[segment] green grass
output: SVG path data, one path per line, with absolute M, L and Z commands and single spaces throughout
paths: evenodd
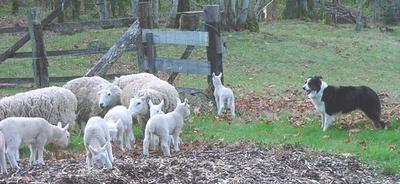
M 262 25 L 260 33 L 237 32 L 223 33 L 228 48 L 224 54 L 224 65 L 225 83 L 233 87 L 236 94 L 244 94 L 253 91 L 264 95 L 267 88 L 270 95 L 284 93 L 289 89 L 300 89 L 306 77 L 314 75 L 322 75 L 329 85 L 368 85 L 377 91 L 389 94 L 391 102 L 400 100 L 400 51 L 400 27 L 394 27 L 395 33 L 382 33 L 374 28 L 355 33 L 353 25 L 339 25 L 335 27 L 314 23 L 295 21 L 281 21 L 271 25 Z M 230 143 L 240 140 L 270 144 L 297 144 L 322 151 L 337 153 L 351 153 L 372 165 L 376 165 L 385 173 L 394 173 L 399 171 L 400 153 L 400 138 L 398 122 L 392 120 L 393 128 L 386 131 L 380 130 L 376 131 L 362 128 L 361 132 L 353 136 L 350 142 L 345 141 L 349 138 L 348 132 L 340 127 L 334 125 L 324 134 L 318 127 L 318 117 L 304 127 L 296 127 L 291 125 L 282 117 L 271 125 L 260 121 L 248 123 L 241 122 L 230 124 L 226 122 L 214 122 L 209 115 L 203 115 L 186 124 L 182 135 L 184 140 L 224 141 Z M 45 39 L 47 50 L 86 48 L 89 42 L 98 39 L 110 46 L 125 29 L 109 29 L 111 30 L 91 31 L 85 30 L 73 35 L 47 35 Z M 49 57 L 49 76 L 83 75 L 102 55 L 85 56 Z M 30 59 L 11 59 L 0 65 L 0 77 L 28 77 L 32 75 Z M 112 68 L 110 73 L 125 73 L 138 71 L 135 61 L 136 53 L 129 52 L 124 54 Z M 207 88 L 206 77 L 193 75 L 180 75 L 176 86 L 186 87 Z M 184 46 L 171 46 L 159 45 L 157 49 L 157 55 L 165 57 L 179 57 L 184 50 Z M 83 149 L 82 138 L 73 133 L 68 149 L 78 152 Z M 0 52 L 4 50 L 19 38 L 18 36 L 0 36 Z M 28 86 L 19 86 L 0 90 L 0 97 L 28 90 Z M 191 59 L 207 60 L 205 48 L 199 47 L 192 54 Z M 30 43 L 19 50 L 30 51 Z M 143 134 L 136 128 L 134 133 L 138 138 Z M 322 43 L 320 47 L 312 47 L 312 43 Z
M 293 126 L 284 118 L 271 124 L 260 121 L 249 123 L 230 123 L 225 121 L 213 122 L 212 117 L 208 116 L 202 116 L 187 125 L 182 135 L 187 140 L 202 140 L 208 142 L 222 141 L 228 143 L 232 143 L 241 140 L 272 145 L 279 144 L 293 144 L 300 145 L 320 151 L 335 153 L 350 153 L 372 165 L 378 166 L 384 173 L 392 174 L 397 173 L 400 168 L 400 139 L 398 122 L 392 121 L 392 128 L 389 130 L 372 130 L 361 128 L 361 133 L 351 134 L 337 126 L 332 126 L 325 132 L 321 131 L 318 117 L 313 122 L 302 127 Z

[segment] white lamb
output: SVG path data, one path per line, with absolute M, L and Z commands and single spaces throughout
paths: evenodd
M 11 117 L 41 117 L 45 119 L 52 124 L 56 125 L 58 122 L 62 122 L 64 125 L 68 124 L 72 125 L 75 123 L 76 115 L 77 104 L 77 100 L 74 94 L 69 90 L 64 88 L 58 87 L 49 87 L 45 88 L 37 89 L 17 94 L 12 96 L 6 97 L 0 99 L 0 121 L 6 118 Z
M 133 120 L 132 122 L 132 117 L 125 106 L 119 105 L 118 105 L 109 110 L 104 117 L 104 120 L 108 123 L 106 124 L 114 124 L 117 129 L 117 134 L 116 136 L 119 142 L 121 150 L 125 152 L 125 148 L 129 150 L 133 147 L 131 147 L 131 142 L 133 142 L 134 144 L 135 138 L 132 130 Z M 109 126 L 110 129 L 110 125 Z
M 97 116 L 103 116 L 108 110 L 117 105 L 121 105 L 120 101 L 121 89 L 117 86 L 98 76 L 92 77 L 83 77 L 72 80 L 66 83 L 63 87 L 72 91 L 76 96 L 78 101 L 77 118 L 82 131 L 84 131 L 85 124 L 90 117 Z
M 174 86 L 165 81 L 161 80 L 157 78 L 158 79 L 153 79 L 144 84 L 138 85 L 135 83 L 131 83 L 125 86 L 123 90 L 121 95 L 121 99 L 122 105 L 127 106 L 129 111 L 133 117 L 137 117 L 138 123 L 141 127 L 143 131 L 146 123 L 150 116 L 148 101 L 151 100 L 156 103 L 160 103 L 164 99 L 164 112 L 171 112 L 176 106 L 176 100 L 174 100 L 180 96 Z
M 161 114 L 151 117 L 147 123 L 145 130 L 145 137 L 143 143 L 143 154 L 148 157 L 149 153 L 149 148 L 150 140 L 153 135 L 157 135 L 160 139 L 161 145 L 162 151 L 163 149 L 164 156 L 170 156 L 169 141 L 171 134 L 173 137 L 174 143 L 174 147 L 175 151 L 179 151 L 179 136 L 184 122 L 184 118 L 190 115 L 190 111 L 187 99 L 182 103 L 178 97 L 177 100 L 177 105 L 174 111 L 170 112 L 166 114 Z
M 51 124 L 46 120 L 42 118 L 11 117 L 0 121 L 0 131 L 3 132 L 5 138 L 6 150 L 7 156 L 12 168 L 19 170 L 20 169 L 17 163 L 17 158 L 18 150 L 21 144 L 29 144 L 30 152 L 30 156 L 29 163 L 34 165 L 35 164 L 44 164 L 43 154 L 45 145 L 49 143 L 52 143 L 64 146 L 68 145 L 69 138 L 69 134 L 68 130 L 69 124 L 67 124 L 63 129 L 61 122 L 56 126 Z
M 224 86 L 221 81 L 222 73 L 222 71 L 217 77 L 214 72 L 212 75 L 212 79 L 214 87 L 214 95 L 217 107 L 218 113 L 218 115 L 221 115 L 223 112 L 225 103 L 226 101 L 227 105 L 229 108 L 230 109 L 232 118 L 236 117 L 235 116 L 235 100 L 233 92 L 231 89 Z
M 112 153 L 112 149 L 110 141 L 111 141 L 109 133 L 107 128 L 106 121 L 100 117 L 96 116 L 90 118 L 87 123 L 84 131 L 84 144 L 87 152 L 86 163 L 88 169 L 92 169 L 93 165 L 97 168 L 101 168 L 105 167 L 108 168 L 112 168 L 113 157 Z
M 7 165 L 5 157 L 5 153 L 6 151 L 5 144 L 4 135 L 0 130 L 0 164 L 1 170 L 3 174 L 8 174 L 7 169 Z

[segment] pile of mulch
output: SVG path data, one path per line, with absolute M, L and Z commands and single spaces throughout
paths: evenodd
M 373 169 L 369 168 L 351 156 L 341 156 L 324 153 L 318 153 L 290 145 L 278 147 L 269 147 L 253 145 L 250 146 L 244 143 L 237 143 L 233 145 L 213 144 L 206 144 L 199 142 L 192 143 L 183 145 L 181 152 L 175 153 L 169 158 L 161 157 L 160 152 L 152 153 L 149 158 L 142 157 L 139 147 L 128 153 L 115 152 L 114 169 L 90 170 L 85 169 L 85 158 L 83 154 L 78 157 L 59 160 L 46 160 L 46 166 L 28 167 L 25 162 L 21 163 L 23 169 L 17 173 L 11 173 L 7 176 L 0 175 L 0 182 L 19 183 L 39 182 L 52 183 L 389 183 L 393 182 L 394 178 L 377 175 Z
M 289 91 L 289 90 L 281 95 L 270 95 L 274 93 L 268 92 L 260 95 L 254 92 L 239 96 L 236 101 L 236 109 L 238 114 L 246 121 L 264 120 L 271 122 L 279 119 L 283 117 L 288 119 L 292 124 L 300 126 L 311 122 L 311 120 L 319 115 L 310 101 L 301 90 L 295 90 Z M 387 121 L 400 118 L 400 102 L 392 102 L 388 94 L 384 93 L 378 93 L 382 104 L 382 119 L 387 122 Z M 362 123 L 368 127 L 373 128 L 373 125 L 363 113 L 359 111 L 352 112 L 353 113 L 337 116 L 336 120 L 345 128 L 352 127 L 357 123 Z

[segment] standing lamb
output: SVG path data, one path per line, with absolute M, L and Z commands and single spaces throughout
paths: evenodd
M 151 100 L 156 103 L 160 103 L 163 99 L 164 103 L 164 112 L 171 112 L 176 106 L 176 100 L 174 100 L 180 96 L 174 86 L 165 81 L 156 78 L 146 82 L 145 84 L 141 84 L 131 83 L 125 86 L 122 91 L 121 98 L 121 104 L 127 107 L 132 116 L 136 116 L 138 121 L 142 128 L 143 131 L 146 123 L 150 117 L 148 101 Z
M 134 144 L 135 138 L 132 130 L 133 120 L 132 122 L 132 117 L 125 106 L 119 105 L 118 105 L 109 110 L 104 117 L 104 119 L 107 123 L 108 124 L 113 123 L 116 125 L 117 129 L 117 134 L 116 136 L 119 142 L 121 150 L 125 152 L 125 148 L 129 150 L 133 147 L 131 147 L 131 142 L 133 142 Z
M 0 164 L 1 170 L 3 174 L 8 174 L 7 169 L 7 165 L 5 155 L 6 150 L 5 145 L 4 135 L 0 130 Z
M 105 167 L 108 168 L 112 168 L 113 157 L 112 153 L 112 149 L 110 141 L 111 141 L 109 133 L 107 128 L 106 121 L 100 117 L 96 116 L 90 118 L 87 123 L 84 131 L 84 143 L 86 150 L 87 154 L 86 161 L 87 168 L 89 169 L 93 167 L 93 164 L 97 168 L 101 168 Z
M 175 151 L 179 151 L 179 136 L 184 122 L 184 118 L 190 115 L 190 111 L 187 98 L 183 103 L 177 97 L 177 105 L 174 111 L 170 112 L 166 114 L 162 114 L 151 117 L 148 122 L 145 129 L 145 137 L 143 143 L 143 154 L 148 157 L 149 153 L 149 148 L 150 140 L 153 135 L 157 135 L 160 139 L 162 149 L 165 156 L 170 156 L 169 141 L 170 135 L 173 135 L 174 143 L 174 147 Z
M 77 100 L 74 94 L 69 90 L 64 88 L 58 87 L 46 87 L 48 88 L 43 88 L 29 91 L 0 99 L 0 121 L 8 117 L 41 117 L 45 119 L 52 124 L 56 124 L 62 121 L 63 125 L 68 124 L 72 125 L 75 123 L 76 115 L 77 104 Z
M 106 80 L 97 76 L 92 77 L 83 77 L 72 80 L 66 83 L 63 87 L 72 91 L 76 96 L 78 101 L 77 118 L 82 131 L 84 131 L 85 124 L 89 118 L 93 116 L 104 115 L 108 110 L 117 105 L 120 105 L 120 101 L 121 89 L 117 86 L 112 84 Z
M 214 87 L 214 95 L 216 102 L 218 113 L 218 115 L 221 115 L 224 109 L 225 101 L 227 104 L 227 105 L 229 108 L 230 109 L 232 118 L 236 117 L 235 116 L 235 100 L 233 92 L 231 89 L 224 86 L 223 85 L 221 81 L 222 73 L 222 71 L 217 77 L 214 72 L 212 75 L 212 80 Z
M 69 139 L 69 134 L 68 130 L 69 124 L 62 128 L 62 124 L 59 122 L 57 126 L 51 124 L 46 120 L 42 118 L 11 117 L 0 121 L 0 131 L 3 132 L 5 138 L 6 150 L 7 156 L 12 167 L 18 170 L 20 169 L 17 163 L 17 158 L 18 150 L 21 144 L 29 144 L 30 151 L 30 155 L 29 164 L 44 164 L 43 154 L 45 145 L 51 143 L 67 146 Z

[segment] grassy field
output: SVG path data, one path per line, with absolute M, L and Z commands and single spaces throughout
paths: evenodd
M 235 33 L 224 33 L 224 37 L 227 44 L 227 50 L 224 56 L 224 65 L 225 83 L 233 87 L 238 96 L 252 92 L 263 95 L 267 88 L 270 96 L 285 94 L 288 89 L 296 89 L 300 90 L 305 78 L 314 75 L 322 75 L 329 85 L 367 85 L 379 92 L 388 93 L 390 102 L 400 101 L 400 51 L 400 30 L 397 26 L 394 33 L 382 33 L 374 28 L 355 33 L 353 25 L 341 25 L 334 27 L 314 23 L 295 21 L 281 21 L 271 25 L 262 25 L 260 33 L 239 32 Z M 334 126 L 324 133 L 319 129 L 317 116 L 313 116 L 311 122 L 303 127 L 292 126 L 284 116 L 271 123 L 256 120 L 249 123 L 242 122 L 240 118 L 233 122 L 220 121 L 215 123 L 213 115 L 205 114 L 191 118 L 182 135 L 184 140 L 224 141 L 229 143 L 241 140 L 270 144 L 297 144 L 320 151 L 351 154 L 379 168 L 384 173 L 398 173 L 400 169 L 400 138 L 398 120 L 391 120 L 392 127 L 388 130 L 375 131 L 359 126 L 362 132 L 351 135 L 339 126 Z M 47 35 L 46 40 L 46 49 L 51 50 L 81 48 L 85 48 L 89 42 L 97 39 L 103 41 L 105 45 L 111 45 L 124 30 L 118 29 L 101 31 L 85 31 L 72 35 Z M 94 55 L 87 57 L 75 56 L 58 58 L 54 57 L 49 58 L 51 76 L 82 75 L 102 55 Z M 0 77 L 27 77 L 32 75 L 29 59 L 9 60 L 0 66 Z M 117 73 L 136 72 L 135 53 L 125 53 L 118 63 L 112 68 L 111 73 Z M 205 77 L 181 75 L 177 82 L 177 86 L 203 88 L 207 86 Z M 159 46 L 157 52 L 158 56 L 170 56 L 177 57 L 185 48 L 177 46 Z M 0 52 L 17 40 L 19 36 L 0 36 Z M 28 87 L 14 87 L 0 90 L 0 96 L 13 94 L 19 91 L 27 91 Z M 70 149 L 77 151 L 82 149 L 82 139 L 74 135 L 71 141 Z M 192 58 L 206 60 L 205 48 L 196 48 Z M 21 51 L 29 51 L 31 45 L 27 44 Z M 135 130 L 136 135 L 140 135 L 140 131 Z

